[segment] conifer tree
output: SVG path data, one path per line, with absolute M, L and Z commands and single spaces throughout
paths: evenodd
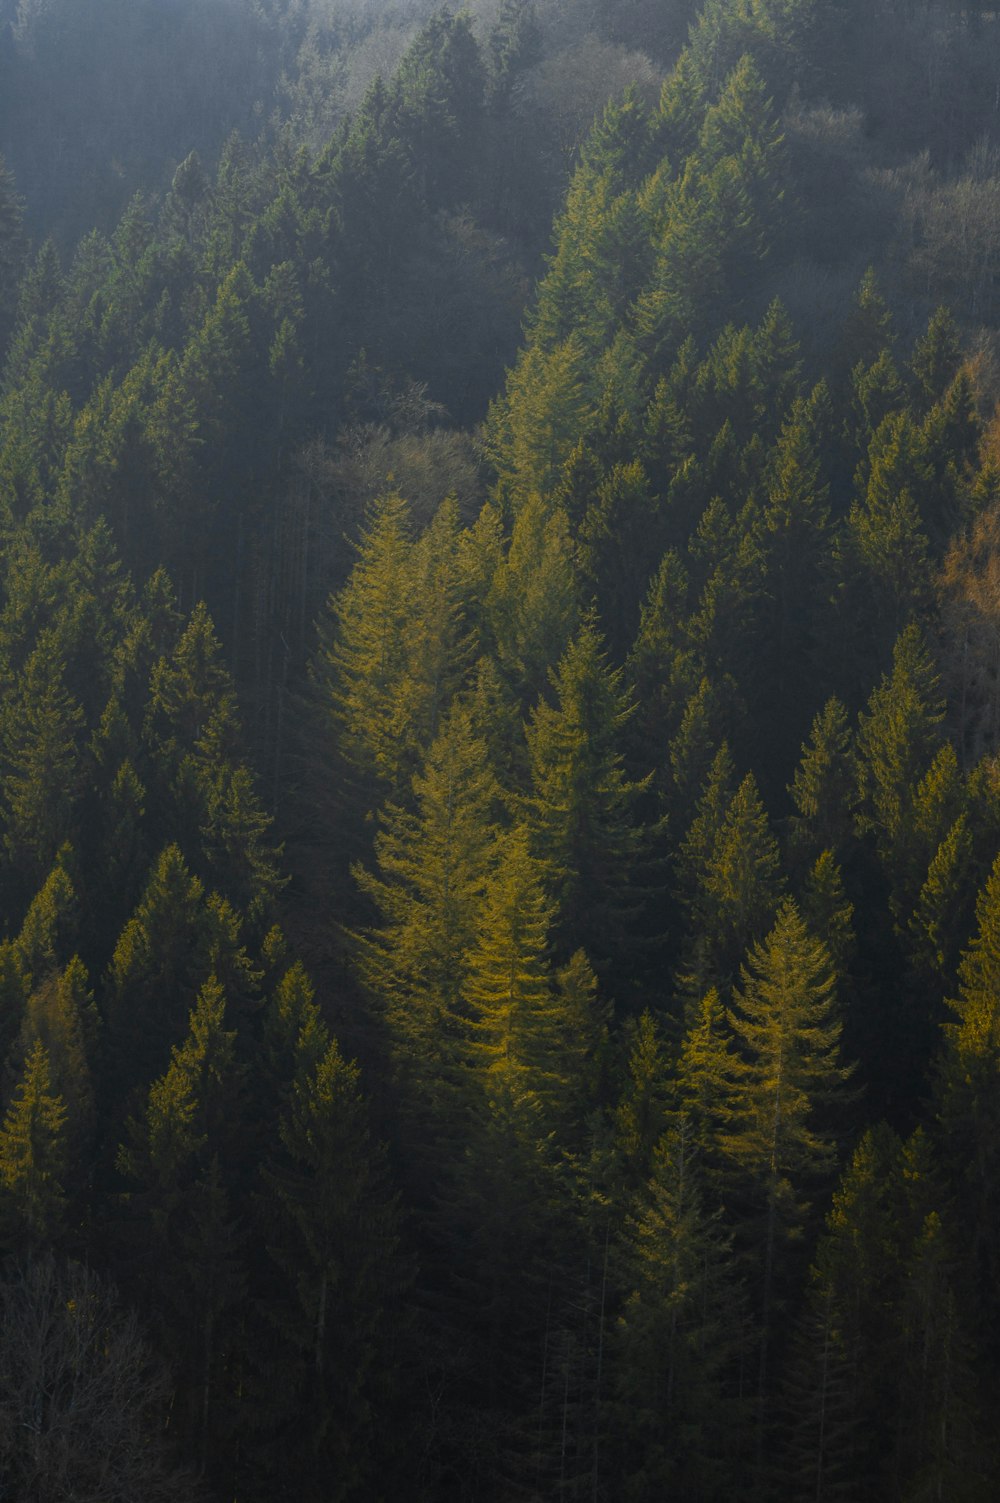
M 976 930 L 960 961 L 958 995 L 951 1004 L 957 1020 L 944 1026 L 945 1044 L 939 1067 L 937 1095 L 945 1160 L 955 1176 L 964 1229 L 981 1290 L 994 1287 L 1000 1265 L 1000 1179 L 997 1077 L 1000 1064 L 1000 857 L 976 902 Z
M 952 987 L 962 937 L 967 933 L 970 904 L 973 888 L 973 843 L 967 814 L 963 812 L 944 836 L 929 864 L 926 877 L 907 922 L 907 939 L 910 959 L 915 971 L 937 994 Z
M 904 1271 L 899 1312 L 901 1340 L 894 1483 L 907 1499 L 946 1497 L 985 1503 L 989 1490 L 989 1433 L 981 1428 L 974 1349 L 956 1292 L 957 1261 L 940 1214 L 934 1210 L 927 1216 L 913 1244 Z
M 63 1182 L 68 1165 L 69 1146 L 66 1133 L 66 1109 L 61 1097 L 53 1089 L 48 1052 L 40 1038 L 36 1040 L 26 1059 L 20 1083 L 9 1106 L 0 1133 L 0 1235 L 9 1250 L 26 1255 L 59 1238 L 66 1209 L 66 1194 Z
M 147 738 L 160 755 L 168 772 L 172 772 L 211 725 L 222 755 L 232 755 L 235 750 L 237 733 L 236 698 L 231 678 L 222 659 L 222 650 L 206 607 L 202 602 L 195 609 L 172 650 L 157 662 L 151 674 L 149 699 L 144 729 Z
M 336 729 L 339 753 L 358 779 L 374 775 L 381 787 L 399 791 L 405 786 L 406 750 L 396 697 L 405 662 L 405 633 L 412 603 L 409 566 L 408 507 L 398 495 L 387 495 L 376 504 L 360 540 L 358 560 L 345 588 L 330 604 L 328 617 L 321 623 L 319 651 L 310 669 L 323 742 L 329 747 L 331 730 Z M 329 751 L 322 762 L 326 773 Z
M 399 1246 L 396 1204 L 388 1183 L 384 1152 L 371 1138 L 356 1065 L 345 1061 L 336 1043 L 331 1041 L 317 1063 L 297 1078 L 274 1145 L 263 1168 L 268 1252 L 281 1273 L 281 1292 L 269 1302 L 266 1313 L 278 1332 L 282 1392 L 273 1395 L 271 1425 L 276 1428 L 269 1463 L 283 1472 L 290 1456 L 307 1487 L 322 1486 L 331 1498 L 348 1499 L 370 1484 L 385 1459 L 377 1453 L 392 1382 L 399 1297 L 408 1273 Z
M 722 1145 L 739 1180 L 760 1261 L 761 1276 L 756 1295 L 760 1332 L 758 1383 L 758 1447 L 762 1442 L 776 1313 L 785 1297 L 789 1252 L 808 1220 L 811 1196 L 834 1169 L 836 1151 L 833 1125 L 837 1103 L 843 1104 L 852 1067 L 841 1064 L 835 984 L 829 953 L 807 930 L 793 901 L 783 903 L 772 931 L 750 954 L 730 1020 L 744 1055 L 734 1071 L 731 1125 Z
M 855 370 L 860 361 L 868 368 L 877 361 L 883 350 L 891 350 L 893 339 L 892 319 L 880 290 L 874 268 L 869 266 L 863 276 L 853 300 L 849 315 L 841 334 L 838 365 L 845 376 Z
M 885 1468 L 885 1418 L 892 1408 L 898 1335 L 895 1314 L 901 1267 L 901 1231 L 896 1205 L 903 1169 L 902 1145 L 885 1125 L 864 1133 L 836 1191 L 811 1272 L 805 1307 L 797 1329 L 782 1407 L 785 1441 L 777 1468 L 788 1496 L 825 1502 L 878 1496 Z
M 579 589 L 574 553 L 565 511 L 548 507 L 539 494 L 532 493 L 520 508 L 514 521 L 507 555 L 498 565 L 486 604 L 496 642 L 498 663 L 524 706 L 531 704 L 546 690 L 549 674 L 566 650 L 579 624 Z
M 47 976 L 60 970 L 70 959 L 79 935 L 79 906 L 76 888 L 70 870 L 74 855 L 68 846 L 60 849 L 50 873 L 32 900 L 13 946 L 17 964 L 28 986 L 40 986 Z
M 688 578 L 679 555 L 670 550 L 662 559 L 641 608 L 639 628 L 626 661 L 626 679 L 637 705 L 626 732 L 631 765 L 653 767 L 653 785 L 662 795 L 666 793 L 667 770 L 663 765 L 663 747 L 681 732 L 682 721 L 690 714 L 691 723 L 679 746 L 677 757 L 680 772 L 674 772 L 674 781 L 683 783 L 680 802 L 696 797 L 707 772 L 711 746 L 716 740 L 720 717 L 709 680 L 697 681 L 698 665 L 684 638 Z M 697 707 L 690 704 L 696 696 L 701 700 Z
M 96 1050 L 99 1022 L 85 967 L 79 957 L 74 957 L 62 973 L 49 975 L 28 999 L 20 1031 L 20 1051 L 26 1059 L 40 1040 L 47 1050 L 54 1093 L 62 1099 L 66 1110 L 67 1139 L 73 1164 L 79 1166 L 88 1152 L 95 1126 L 94 1113 L 93 1061 Z
M 828 496 L 817 438 L 816 408 L 821 414 L 825 390 L 809 402 L 799 399 L 792 407 L 782 427 L 774 453 L 763 515 L 764 540 L 769 591 L 773 604 L 763 649 L 767 656 L 762 688 L 772 697 L 772 713 L 778 723 L 795 725 L 798 708 L 809 686 L 822 636 L 821 571 L 827 547 Z
M 668 753 L 671 779 L 669 806 L 674 818 L 683 818 L 691 808 L 710 773 L 713 758 L 735 716 L 732 707 L 736 689 L 731 680 L 717 684 L 703 676 L 685 703 L 676 733 L 668 742 Z
M 666 1128 L 668 1084 L 664 1043 L 655 1019 L 649 1010 L 645 1010 L 627 1029 L 626 1036 L 629 1046 L 625 1063 L 627 1079 L 614 1113 L 615 1147 L 627 1183 L 634 1191 L 649 1178 L 653 1150 Z
M 375 845 L 375 871 L 355 870 L 358 882 L 377 908 L 382 925 L 359 937 L 356 966 L 378 1017 L 384 1019 L 404 1113 L 416 1113 L 425 1126 L 418 1136 L 426 1145 L 427 1132 L 440 1132 L 454 1085 L 452 1079 L 464 1008 L 462 997 L 481 906 L 492 868 L 498 788 L 490 767 L 486 744 L 475 734 L 470 711 L 457 704 L 428 752 L 422 772 L 414 778 L 415 813 L 391 804 L 383 813 Z
M 851 615 L 846 617 L 848 628 L 864 633 L 858 652 L 875 653 L 877 660 L 884 663 L 890 646 L 917 613 L 927 608 L 930 590 L 929 546 L 922 509 L 927 507 L 932 483 L 925 442 L 906 412 L 888 415 L 873 435 L 868 453 L 868 476 L 863 500 L 856 501 L 850 510 L 843 559 Z
M 728 743 L 723 742 L 714 755 L 699 798 L 694 807 L 694 815 L 674 857 L 673 889 L 675 898 L 690 919 L 700 894 L 700 886 L 719 842 L 727 810 L 735 792 L 735 771 Z M 695 943 L 707 944 L 711 936 L 694 934 Z
M 169 1069 L 150 1085 L 143 1114 L 128 1120 L 128 1140 L 119 1151 L 118 1168 L 136 1188 L 127 1198 L 128 1209 L 143 1218 L 122 1228 L 135 1242 L 143 1277 L 151 1294 L 155 1321 L 180 1373 L 179 1397 L 182 1420 L 204 1456 L 215 1419 L 214 1411 L 225 1376 L 228 1353 L 219 1328 L 243 1297 L 244 1283 L 239 1234 L 219 1165 L 237 1136 L 239 1097 L 234 1031 L 226 1028 L 226 996 L 216 977 L 207 978 L 190 1013 L 188 1035 L 173 1048 Z
M 958 332 L 953 315 L 947 307 L 941 306 L 932 314 L 926 331 L 916 342 L 910 364 L 911 371 L 918 385 L 923 403 L 928 409 L 941 400 L 958 370 L 961 358 L 961 351 Z
M 532 854 L 527 831 L 519 825 L 499 837 L 497 856 L 478 919 L 476 941 L 467 957 L 467 975 L 462 995 L 469 1012 L 467 1051 L 469 1062 L 479 1074 L 510 1083 L 513 1100 L 523 1094 L 548 1105 L 563 1093 L 565 1061 L 560 1057 L 558 1020 L 552 998 L 549 967 L 549 941 L 555 910 L 544 885 L 545 866 Z
M 169 1061 L 170 1049 L 183 1035 L 186 1016 L 207 973 L 208 927 L 202 883 L 189 871 L 176 845 L 165 848 L 151 871 L 142 899 L 121 933 L 112 958 L 105 991 L 106 1016 L 120 1089 L 125 1090 L 135 1083 L 147 1084 Z
M 828 948 L 839 983 L 844 984 L 855 947 L 855 941 L 852 922 L 854 905 L 846 893 L 841 869 L 834 859 L 831 851 L 824 850 L 809 871 L 802 894 L 802 911 L 809 928 Z
M 315 999 L 315 991 L 301 961 L 294 961 L 282 975 L 266 1005 L 262 1054 L 267 1076 L 267 1088 L 282 1106 L 287 1106 L 293 1086 L 298 1079 L 317 1067 L 329 1044 L 329 1036 Z
M 42 633 L 22 675 L 21 692 L 4 717 L 3 746 L 3 792 L 7 855 L 21 880 L 37 883 L 50 867 L 60 846 L 75 836 L 75 812 L 81 789 L 83 712 L 64 687 L 64 667 L 53 632 Z
M 734 1440 L 739 1434 L 738 1364 L 746 1324 L 739 1286 L 734 1279 L 731 1241 L 721 1226 L 721 1212 L 708 1210 L 699 1176 L 698 1157 L 689 1126 L 683 1122 L 663 1136 L 655 1151 L 650 1181 L 629 1230 L 625 1252 L 626 1276 L 633 1285 L 615 1334 L 617 1425 L 623 1457 L 622 1497 L 635 1500 L 674 1493 L 700 1503 L 731 1496 L 737 1473 Z
M 687 1125 L 693 1151 L 698 1155 L 700 1172 L 706 1189 L 721 1204 L 724 1189 L 726 1136 L 730 1126 L 733 1071 L 736 1067 L 735 1042 L 726 1011 L 716 989 L 712 988 L 688 1010 L 685 1029 L 674 1071 L 669 1107 L 671 1122 Z
M 915 844 L 919 845 L 915 804 L 919 785 L 940 747 L 943 709 L 937 672 L 918 627 L 911 625 L 899 636 L 893 654 L 893 669 L 872 692 L 866 713 L 860 715 L 857 738 L 857 827 L 860 834 L 871 834 L 893 889 L 894 912 L 903 912 L 913 879 Z
M 753 774 L 748 773 L 729 801 L 702 869 L 697 874 L 691 912 L 693 954 L 698 957 L 692 976 L 697 992 L 715 984 L 726 987 L 734 977 L 740 958 L 750 944 L 764 934 L 784 888 L 777 844 L 770 830 Z
M 636 805 L 648 782 L 634 783 L 625 778 L 622 740 L 632 707 L 621 687 L 622 671 L 610 669 L 594 626 L 586 622 L 567 650 L 552 677 L 556 705 L 539 701 L 526 733 L 533 788 L 525 807 L 537 852 L 547 862 L 559 905 L 558 933 L 568 952 L 584 943 L 600 969 L 626 952 L 629 923 L 634 923 L 643 898 L 638 886 L 644 834 L 638 826 Z

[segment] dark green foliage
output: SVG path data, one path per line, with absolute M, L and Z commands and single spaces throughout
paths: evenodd
M 463 14 L 304 0 L 0 2 L 0 146 L 0 275 L 0 1219 L 2 1316 L 0 1471 L 17 1493 L 49 1503 L 89 1487 L 95 1446 L 108 1458 L 103 1499 L 195 1495 L 161 1458 L 153 1427 L 197 1470 L 205 1497 L 263 1503 L 655 1499 L 985 1503 L 998 1489 L 988 1426 L 1000 1383 L 996 920 L 1000 823 L 1000 426 L 996 406 L 999 29 L 979 7 L 851 0 L 475 1 Z M 36 1381 L 71 1337 L 88 1395 L 102 1394 L 112 1358 L 129 1393 L 81 1428 Z M 170 1371 L 149 1389 L 102 1282 L 53 1270 L 52 1247 L 116 1279 Z M 28 1379 L 17 1377 L 25 1295 L 46 1323 Z M 51 1418 L 75 1452 L 57 1476 Z M 123 1435 L 147 1477 L 120 1468 Z
M 267 1308 L 278 1338 L 268 1381 L 281 1377 L 281 1392 L 272 1396 L 269 1419 L 270 1465 L 283 1475 L 290 1459 L 305 1489 L 344 1499 L 360 1495 L 387 1460 L 377 1449 L 373 1416 L 392 1381 L 392 1354 L 400 1334 L 394 1327 L 407 1270 L 399 1248 L 396 1205 L 387 1181 L 383 1151 L 371 1139 L 355 1066 L 345 1061 L 334 1041 L 311 1066 L 300 1068 L 280 1123 L 278 1141 L 263 1168 L 267 1249 L 280 1272 L 280 1289 Z
M 741 1422 L 737 1380 L 747 1318 L 734 1272 L 732 1246 L 721 1225 L 721 1210 L 711 1210 L 699 1174 L 697 1150 L 688 1124 L 683 1122 L 663 1136 L 653 1156 L 651 1176 L 628 1228 L 624 1276 L 631 1289 L 614 1335 L 617 1423 L 624 1462 L 621 1497 L 639 1500 L 674 1490 L 699 1503 L 733 1496 Z

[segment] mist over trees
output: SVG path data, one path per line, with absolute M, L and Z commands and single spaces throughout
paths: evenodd
M 458 13 L 418 0 L 0 0 L 0 1492 L 45 1503 L 556 1499 L 705 1503 L 987 1503 L 998 1494 L 1000 969 L 1000 300 L 1000 27 L 991 9 L 914 0 L 480 0 Z

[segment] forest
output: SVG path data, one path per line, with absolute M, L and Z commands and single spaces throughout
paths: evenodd
M 1000 10 L 956 0 L 472 0 L 460 11 L 431 0 L 0 0 L 0 1499 L 29 1503 L 994 1503 L 1000 1472 Z

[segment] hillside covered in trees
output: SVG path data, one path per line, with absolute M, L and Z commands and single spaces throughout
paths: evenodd
M 459 14 L 414 0 L 0 0 L 0 1495 L 17 1503 L 665 1503 L 993 1503 L 1000 1477 L 1000 13 L 933 0 L 477 0 Z

